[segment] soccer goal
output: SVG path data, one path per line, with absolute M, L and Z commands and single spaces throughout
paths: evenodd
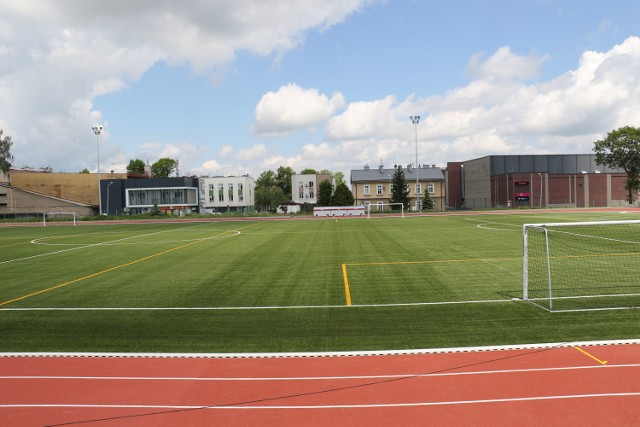
M 523 299 L 529 301 L 545 310 L 557 312 L 640 308 L 640 277 L 638 270 L 640 263 L 640 221 L 605 221 L 599 222 L 550 223 L 546 224 L 523 224 Z
M 377 207 L 375 208 L 379 211 L 383 211 L 385 210 L 385 206 L 388 206 L 390 210 L 394 208 L 391 206 L 400 206 L 401 208 L 401 217 L 404 218 L 404 204 L 402 203 L 377 203 L 375 204 L 370 204 L 366 205 L 367 217 L 369 220 L 371 217 L 371 211 L 372 207 Z
M 77 226 L 76 219 L 76 212 L 45 212 L 43 215 L 43 226 L 47 227 L 47 224 L 54 221 L 58 222 L 58 221 L 62 222 L 63 221 L 67 222 L 70 225 Z

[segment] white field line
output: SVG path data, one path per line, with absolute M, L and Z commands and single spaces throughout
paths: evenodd
M 461 301 L 430 302 L 408 303 L 374 304 L 354 304 L 350 306 L 344 305 L 317 305 L 295 306 L 243 306 L 221 307 L 46 307 L 0 308 L 0 312 L 5 311 L 190 311 L 209 310 L 213 311 L 258 310 L 277 310 L 300 309 L 331 309 L 335 308 L 342 309 L 368 308 L 385 307 L 401 307 L 422 306 L 445 305 L 473 304 L 490 303 L 511 303 L 515 301 L 522 301 L 519 299 L 502 299 L 500 300 L 483 300 Z
M 202 225 L 203 224 L 197 224 L 177 229 L 165 230 L 160 231 L 146 234 L 136 235 L 114 240 L 110 241 L 73 247 L 66 249 L 36 255 L 8 260 L 0 262 L 0 265 L 21 261 L 33 259 L 62 253 L 75 250 L 82 249 L 99 246 L 104 246 L 114 244 L 114 243 L 136 238 L 143 237 L 169 232 L 190 228 Z M 39 244 L 35 241 L 40 239 L 35 239 L 30 242 L 33 244 Z M 234 230 L 228 230 L 231 231 L 236 231 Z
M 278 406 L 270 405 L 244 405 L 240 404 L 224 406 L 172 405 L 161 405 L 107 404 L 103 405 L 95 404 L 0 404 L 0 408 L 85 408 L 108 409 L 155 409 L 190 410 L 202 409 L 217 410 L 221 409 L 230 410 L 273 410 L 282 409 L 287 410 L 314 409 L 343 409 L 376 408 L 411 407 L 463 405 L 472 404 L 501 403 L 535 401 L 617 397 L 640 397 L 640 392 L 625 392 L 617 393 L 580 394 L 574 395 L 554 395 L 488 399 L 449 401 L 438 401 L 403 403 L 355 404 L 319 405 L 282 405 Z
M 509 374 L 518 373 L 532 373 L 600 369 L 633 368 L 640 368 L 640 364 L 622 364 L 618 365 L 597 365 L 542 368 L 529 368 L 479 371 L 436 373 L 416 373 L 381 375 L 324 376 L 306 377 L 192 377 L 158 377 L 94 376 L 58 376 L 30 375 L 0 376 L 0 380 L 26 379 L 31 380 L 53 380 L 126 381 L 191 381 L 214 382 L 254 382 L 287 381 L 319 381 L 352 380 L 390 379 L 403 378 L 472 376 L 481 375 Z

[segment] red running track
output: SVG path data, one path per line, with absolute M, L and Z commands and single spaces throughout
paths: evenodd
M 266 358 L 0 357 L 0 425 L 13 426 L 75 425 L 118 426 L 253 425 L 489 425 L 493 426 L 508 425 L 640 425 L 640 344 L 599 346 L 576 347 L 402 355 Z

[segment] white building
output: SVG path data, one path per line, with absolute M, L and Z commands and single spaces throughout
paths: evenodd
M 292 201 L 300 204 L 309 203 L 313 204 L 317 203 L 319 184 L 326 180 L 330 180 L 334 185 L 331 175 L 327 174 L 294 174 L 292 177 Z
M 255 184 L 254 179 L 248 176 L 231 176 L 227 177 L 205 177 L 199 179 L 200 201 L 200 211 L 204 213 L 249 212 L 253 212 L 255 208 Z

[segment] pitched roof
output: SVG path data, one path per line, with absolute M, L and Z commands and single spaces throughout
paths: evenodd
M 350 171 L 351 177 L 350 183 L 359 182 L 377 182 L 390 179 L 395 172 L 395 168 L 369 168 L 371 169 L 352 170 Z M 436 167 L 422 167 L 418 168 L 403 168 L 406 181 L 415 181 L 417 176 L 419 181 L 444 181 L 445 177 L 441 169 Z

